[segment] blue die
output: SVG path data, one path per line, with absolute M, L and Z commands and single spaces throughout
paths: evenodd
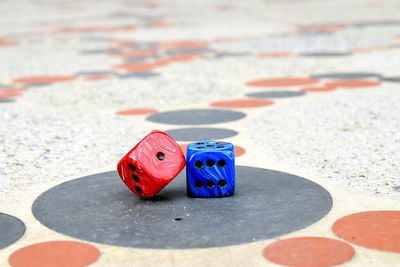
M 235 164 L 234 147 L 231 143 L 215 141 L 202 141 L 200 142 L 192 143 L 188 145 L 187 150 L 186 162 L 187 186 L 188 195 L 194 197 L 222 197 L 232 195 L 235 189 Z

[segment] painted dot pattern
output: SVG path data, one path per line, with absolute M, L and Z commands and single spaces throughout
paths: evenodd
M 262 58 L 281 58 L 293 56 L 293 53 L 285 52 L 272 52 L 270 53 L 261 53 L 256 55 L 257 57 Z
M 304 228 L 322 218 L 332 207 L 332 196 L 321 186 L 307 179 L 281 172 L 252 167 L 236 166 L 237 177 L 235 195 L 225 198 L 218 198 L 213 201 L 187 197 L 185 173 L 181 173 L 151 201 L 144 202 L 132 194 L 119 179 L 116 171 L 101 173 L 68 181 L 46 191 L 33 202 L 32 211 L 36 219 L 52 230 L 84 240 L 118 246 L 141 248 L 178 249 L 218 247 L 264 240 Z M 85 209 L 75 209 L 81 203 L 86 203 Z M 226 224 L 225 221 L 234 221 L 238 218 L 241 220 L 233 224 Z M 174 218 L 184 218 L 177 226 Z M 181 237 L 185 232 L 185 238 Z
M 265 258 L 272 262 L 286 266 L 305 267 L 318 267 L 331 266 L 343 263 L 350 260 L 355 255 L 355 250 L 349 245 L 343 242 L 333 239 L 321 237 L 299 237 L 293 238 L 285 239 L 272 243 L 263 250 L 263 254 Z
M 270 100 L 254 99 L 240 99 L 236 100 L 231 100 L 214 102 L 210 104 L 211 106 L 218 107 L 237 108 L 248 108 L 261 107 L 266 106 L 273 105 L 274 102 Z
M 157 112 L 157 110 L 156 109 L 146 108 L 139 108 L 135 109 L 131 109 L 123 110 L 116 112 L 116 114 L 121 115 L 138 115 L 151 114 Z
M 341 88 L 346 89 L 361 88 L 368 87 L 372 87 L 380 85 L 380 83 L 379 81 L 359 80 L 339 80 L 335 81 L 326 83 L 326 86 L 331 87 Z
M 151 72 L 129 72 L 129 71 L 124 74 L 117 74 L 118 77 L 122 79 L 136 78 L 143 79 L 147 79 L 159 76 L 159 73 Z
M 3 213 L 0 212 L 0 227 L 1 231 L 0 238 L 0 249 L 4 248 L 12 244 L 22 237 L 24 235 L 26 228 L 24 223 L 19 219 L 11 215 Z
M 355 80 L 370 78 L 380 78 L 382 75 L 378 73 L 360 72 L 338 72 L 334 73 L 325 73 L 313 75 L 311 77 L 319 79 L 346 79 L 344 80 L 357 79 Z
M 0 104 L 6 103 L 10 103 L 15 102 L 15 99 L 7 99 L 9 98 L 5 99 L 0 98 Z
M 351 53 L 341 52 L 314 52 L 310 53 L 305 53 L 299 54 L 299 56 L 306 57 L 338 57 L 349 56 L 350 54 Z
M 249 81 L 245 84 L 249 86 L 264 87 L 270 87 L 289 86 L 298 86 L 311 84 L 316 83 L 320 80 L 313 78 L 303 78 L 291 77 L 288 77 L 284 78 L 270 78 L 257 80 Z
M 400 83 L 400 77 L 384 77 L 382 80 L 387 82 L 396 83 Z
M 161 79 L 176 67 L 199 63 L 204 64 L 221 59 L 241 61 L 245 57 L 257 58 L 258 63 L 273 62 L 284 63 L 290 60 L 331 61 L 359 58 L 368 53 L 378 53 L 382 55 L 393 49 L 399 49 L 397 44 L 377 45 L 350 48 L 346 51 L 312 49 L 310 52 L 278 51 L 269 52 L 224 50 L 213 47 L 216 43 L 252 42 L 256 40 L 265 40 L 265 36 L 222 37 L 206 40 L 141 41 L 136 39 L 122 38 L 112 33 L 130 33 L 138 29 L 143 30 L 153 28 L 161 29 L 175 26 L 162 16 L 151 18 L 144 16 L 138 25 L 71 25 L 55 26 L 46 33 L 31 33 L 38 36 L 55 35 L 77 35 L 84 42 L 97 43 L 98 47 L 84 48 L 77 51 L 80 56 L 91 57 L 106 57 L 115 63 L 109 65 L 102 63 L 98 71 L 59 75 L 49 72 L 42 75 L 12 78 L 3 76 L 6 86 L 0 84 L 0 103 L 8 104 L 18 101 L 30 88 L 50 85 L 56 83 L 78 81 L 93 82 L 94 87 L 113 79 L 122 82 L 142 81 L 150 79 Z M 116 115 L 132 117 L 126 120 L 144 119 L 157 124 L 179 125 L 178 128 L 166 130 L 178 141 L 186 142 L 200 140 L 226 139 L 236 136 L 240 133 L 231 127 L 217 128 L 204 126 L 246 119 L 247 113 L 243 109 L 265 108 L 285 99 L 315 93 L 331 92 L 342 89 L 354 89 L 376 87 L 384 83 L 400 83 L 400 76 L 384 76 L 379 73 L 358 71 L 354 68 L 354 72 L 331 72 L 306 76 L 272 77 L 267 76 L 249 77 L 247 81 L 241 81 L 241 85 L 247 86 L 247 98 L 231 99 L 209 103 L 207 108 L 199 109 L 177 110 L 159 112 L 156 108 L 137 108 L 115 111 Z M 272 243 L 264 249 L 263 254 L 266 259 L 277 264 L 293 266 L 330 266 L 350 261 L 354 254 L 354 247 L 339 240 L 320 237 L 301 237 L 285 239 Z M 365 212 L 348 215 L 336 221 L 332 228 L 333 232 L 340 238 L 352 244 L 382 251 L 399 252 L 398 211 L 382 211 Z M 96 261 L 100 253 L 93 245 L 71 241 L 54 241 L 34 244 L 16 251 L 9 257 L 9 263 L 13 266 L 85 266 Z M 350 29 L 366 29 L 370 27 L 399 26 L 400 21 L 390 19 L 377 21 L 361 21 L 343 24 L 326 24 L 292 25 L 294 32 L 275 34 L 267 37 L 329 38 L 336 33 Z M 24 227 L 17 227 L 19 219 L 0 213 L 0 229 L 10 229 L 6 235 L 0 236 L 0 247 L 12 244 L 11 239 L 18 240 L 14 231 L 25 231 Z M 0 49 L 10 49 L 20 44 L 19 37 L 0 37 Z M 117 240 L 116 246 L 122 246 L 166 248 L 163 244 L 123 244 Z M 256 235 L 255 241 L 278 236 L 269 229 Z M 140 8 L 156 9 L 164 5 L 156 3 L 137 3 Z M 222 240 L 222 245 L 239 244 L 250 241 L 246 239 Z M 187 218 L 180 214 L 170 220 L 176 223 L 187 223 Z M 197 248 L 196 244 L 175 244 L 171 248 Z M 235 145 L 236 158 L 246 153 L 245 148 Z M 243 168 L 257 176 L 262 172 L 256 168 L 240 167 L 244 175 Z M 130 18 L 132 14 L 121 12 L 109 16 L 114 18 L 123 17 Z M 15 220 L 12 227 L 4 227 L 4 218 Z M 231 5 L 219 5 L 215 9 L 226 10 L 232 9 Z M 330 196 L 328 192 L 325 196 L 325 213 L 327 209 Z M 74 39 L 61 37 L 57 42 L 66 43 Z M 269 89 L 263 92 L 251 92 L 255 88 Z M 205 184 L 200 186 L 224 186 L 219 184 Z M 106 34 L 107 37 L 97 37 L 91 34 Z M 268 216 L 275 216 L 277 211 L 271 211 Z M 210 245 L 202 243 L 199 247 L 207 247 Z M 186 144 L 179 145 L 186 151 Z M 301 177 L 294 176 L 297 183 Z M 202 128 L 192 126 L 203 124 Z M 173 197 L 181 197 L 173 192 Z M 7 239 L 7 234 L 13 236 Z M 205 162 L 205 166 L 212 164 Z M 99 240 L 87 239 L 95 242 Z
M 339 237 L 351 243 L 361 246 L 373 249 L 394 252 L 400 252 L 400 211 L 392 211 L 370 211 L 352 214 L 344 217 L 335 222 L 332 228 L 333 232 Z
M 37 243 L 20 249 L 14 252 L 9 258 L 10 265 L 14 267 L 51 267 L 55 266 L 66 267 L 82 267 L 93 263 L 100 257 L 100 251 L 92 245 L 80 242 L 72 241 L 51 241 L 49 242 Z
M 236 111 L 215 109 L 191 109 L 189 110 L 185 110 L 169 111 L 155 114 L 148 117 L 147 116 L 147 120 L 154 122 L 167 124 L 184 125 L 194 125 L 211 124 L 228 122 L 237 120 L 241 119 L 245 117 L 245 113 L 240 112 Z
M 19 84 L 49 84 L 54 83 L 71 81 L 77 78 L 74 76 L 38 76 L 36 77 L 25 77 L 14 79 L 14 81 L 12 82 Z
M 217 128 L 211 127 L 205 128 L 193 127 L 188 128 L 183 128 L 166 130 L 165 132 L 177 141 L 189 141 L 208 140 L 212 140 L 229 138 L 237 135 L 239 133 L 233 130 L 222 128 Z
M 305 92 L 297 91 L 266 91 L 262 92 L 252 93 L 245 95 L 249 97 L 260 98 L 286 98 L 302 96 L 306 94 Z

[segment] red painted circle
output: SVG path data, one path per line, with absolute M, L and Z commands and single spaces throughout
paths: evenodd
M 345 240 L 354 244 L 373 249 L 395 252 L 400 252 L 400 211 L 370 211 L 366 212 L 356 213 L 343 217 L 335 222 L 332 228 L 333 232 L 339 237 L 345 239 Z
M 270 87 L 289 86 L 298 86 L 311 84 L 319 82 L 319 80 L 318 79 L 310 78 L 287 77 L 283 77 L 285 78 L 272 78 L 255 80 L 247 82 L 246 85 L 250 86 L 265 87 Z
M 238 99 L 236 100 L 231 100 L 214 102 L 209 105 L 217 107 L 238 108 L 249 108 L 267 106 L 274 104 L 274 102 L 270 100 L 258 99 Z
M 325 87 L 342 88 L 347 88 L 351 89 L 356 88 L 369 87 L 376 86 L 380 85 L 380 82 L 376 81 L 364 80 L 336 80 L 338 81 L 329 82 L 325 84 Z
M 84 243 L 72 241 L 53 241 L 49 242 L 37 243 L 20 249 L 14 252 L 9 258 L 10 265 L 14 267 L 52 267 L 56 266 L 61 267 L 77 267 L 86 266 L 96 261 L 100 255 L 100 251 L 92 245 Z
M 297 238 L 293 238 L 281 240 L 268 245 L 263 251 L 263 255 L 269 260 L 275 263 L 288 266 L 305 267 L 319 267 L 336 265 L 350 260 L 354 256 L 355 252 L 351 246 L 343 242 L 334 239 L 319 237 L 299 237 Z
M 14 79 L 14 83 L 27 84 L 46 84 L 53 83 L 70 81 L 76 79 L 76 77 L 72 76 L 37 76 L 35 77 L 25 77 Z
M 121 115 L 140 115 L 149 114 L 157 112 L 157 110 L 156 109 L 144 108 L 136 108 L 138 109 L 133 109 L 123 110 L 116 112 L 116 114 Z

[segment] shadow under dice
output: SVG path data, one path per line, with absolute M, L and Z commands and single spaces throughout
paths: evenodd
M 231 143 L 214 141 L 203 141 L 201 142 L 191 143 L 187 148 L 186 166 L 187 182 L 187 187 L 188 195 L 194 197 L 222 197 L 232 195 L 235 189 L 235 164 L 234 147 Z
M 159 131 L 153 131 L 145 137 L 131 150 L 120 160 L 117 167 L 119 175 L 127 187 L 135 194 L 144 199 L 150 198 L 155 195 L 178 175 L 185 165 L 185 160 L 184 155 L 178 144 L 166 133 Z

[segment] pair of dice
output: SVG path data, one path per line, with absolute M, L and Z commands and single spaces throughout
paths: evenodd
M 159 192 L 180 173 L 185 166 L 185 157 L 179 145 L 166 133 L 159 131 L 153 131 L 146 136 L 131 150 L 119 161 L 117 169 L 120 177 L 127 187 L 135 194 L 144 199 L 150 198 L 154 196 Z M 190 144 L 187 148 L 186 167 L 186 178 L 188 195 L 194 197 L 220 197 L 232 195 L 235 189 L 235 179 L 234 146 L 228 142 L 205 141 Z

